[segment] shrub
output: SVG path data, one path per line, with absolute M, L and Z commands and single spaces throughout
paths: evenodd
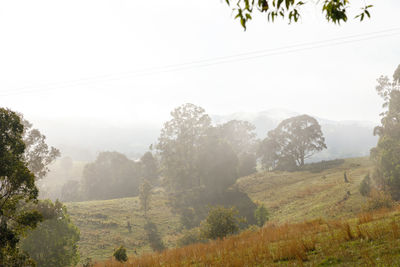
M 262 227 L 269 218 L 269 214 L 267 209 L 265 208 L 264 204 L 262 204 L 258 206 L 254 213 L 255 219 L 256 217 L 257 225 L 261 227 Z
M 185 230 L 183 233 L 182 237 L 179 238 L 177 242 L 178 247 L 181 247 L 186 246 L 192 244 L 199 243 L 203 243 L 207 241 L 203 238 L 201 238 L 201 233 L 199 228 L 197 227 L 198 228 L 193 228 L 189 230 Z
M 144 227 L 144 228 L 146 232 L 148 240 L 152 249 L 155 251 L 161 251 L 165 249 L 165 247 L 164 243 L 163 243 L 159 233 L 157 227 L 154 223 L 149 220 L 148 219 Z
M 378 209 L 387 208 L 389 209 L 393 207 L 393 201 L 390 195 L 390 194 L 383 192 L 385 191 L 372 190 L 370 194 L 370 196 L 367 202 L 366 209 L 367 210 L 369 211 Z
M 126 262 L 128 259 L 126 251 L 126 249 L 122 246 L 120 247 L 116 250 L 115 251 L 113 255 L 117 261 L 122 262 Z
M 371 191 L 371 187 L 370 183 L 371 181 L 370 176 L 371 175 L 367 174 L 362 181 L 360 185 L 359 190 L 362 196 L 369 196 L 369 195 Z
M 239 230 L 239 225 L 242 219 L 238 217 L 238 212 L 236 208 L 227 209 L 218 205 L 217 207 L 214 207 L 209 211 L 208 216 L 201 224 L 200 228 L 201 232 L 201 237 L 209 239 L 221 239 L 229 235 L 237 233 Z

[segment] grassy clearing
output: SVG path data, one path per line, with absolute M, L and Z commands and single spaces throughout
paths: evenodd
M 336 266 L 400 266 L 400 216 L 399 207 L 391 211 L 380 211 L 361 215 L 357 218 L 326 221 L 322 219 L 307 221 L 302 223 L 277 225 L 271 223 L 256 231 L 246 231 L 239 235 L 205 244 L 197 244 L 181 248 L 168 250 L 161 253 L 146 254 L 139 257 L 130 257 L 129 261 L 123 265 L 114 261 L 98 262 L 95 267 L 139 266 L 143 267 L 152 266 Z
M 67 208 L 72 220 L 80 230 L 81 238 L 79 245 L 82 259 L 89 257 L 96 260 L 105 259 L 112 255 L 114 249 L 122 245 L 126 247 L 129 254 L 134 254 L 135 249 L 138 254 L 152 251 L 147 241 L 145 233 L 143 229 L 145 222 L 143 213 L 140 209 L 139 199 L 136 197 L 132 198 L 128 198 L 98 201 L 93 201 L 66 203 Z M 171 213 L 166 203 L 166 199 L 162 192 L 158 192 L 154 197 L 149 215 L 157 226 L 160 233 L 164 241 L 168 247 L 175 246 L 179 226 L 178 219 L 175 215 Z M 129 221 L 131 228 L 131 233 L 127 226 Z
M 254 200 L 264 203 L 271 213 L 271 222 L 279 225 L 286 222 L 291 223 L 318 218 L 329 219 L 352 217 L 361 211 L 365 199 L 360 195 L 358 188 L 361 181 L 372 167 L 371 163 L 365 158 L 346 159 L 344 163 L 333 168 L 317 173 L 312 173 L 308 171 L 294 172 L 272 172 L 260 173 L 239 179 L 237 185 L 248 194 Z M 126 247 L 129 255 L 134 255 L 134 249 L 139 255 L 152 252 L 145 237 L 143 212 L 139 210 L 139 198 L 125 198 L 102 201 L 93 201 L 70 203 L 66 203 L 72 219 L 81 231 L 81 240 L 79 244 L 82 258 L 90 257 L 95 260 L 100 260 L 108 258 L 112 255 L 114 249 L 122 245 Z M 173 215 L 166 204 L 167 198 L 160 190 L 153 198 L 150 216 L 157 225 L 164 242 L 170 248 L 175 246 L 180 226 L 177 216 Z M 344 183 L 343 175 L 345 170 L 350 183 Z M 127 227 L 128 220 L 133 228 L 130 234 Z M 348 190 L 351 194 L 346 196 Z

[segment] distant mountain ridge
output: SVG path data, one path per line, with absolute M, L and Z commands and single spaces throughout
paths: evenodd
M 44 120 L 34 120 L 34 126 L 42 131 L 48 138 L 50 144 L 59 148 L 64 155 L 68 155 L 77 160 L 82 160 L 86 161 L 95 159 L 98 152 L 107 150 L 118 151 L 127 155 L 132 158 L 137 157 L 148 149 L 149 145 L 156 142 L 163 124 L 147 124 L 141 123 L 117 126 L 113 123 L 109 123 L 98 120 L 78 119 L 74 119 L 54 120 L 46 119 Z M 373 122 L 357 121 L 335 121 L 321 118 L 314 116 L 320 123 L 327 143 L 328 149 L 314 156 L 312 161 L 329 159 L 364 156 L 368 155 L 370 149 L 376 145 L 377 137 L 373 136 L 373 129 L 375 125 Z M 210 115 L 214 124 L 220 124 L 234 119 L 248 121 L 255 125 L 258 138 L 262 139 L 266 137 L 268 131 L 274 128 L 283 120 L 301 114 L 296 112 L 283 109 L 272 109 L 267 111 L 255 112 L 238 112 L 226 115 Z

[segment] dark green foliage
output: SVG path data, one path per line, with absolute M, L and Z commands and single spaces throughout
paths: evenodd
M 141 165 L 130 160 L 124 155 L 117 152 L 101 152 L 98 156 L 95 162 L 87 164 L 84 169 L 83 174 L 82 184 L 84 196 L 87 200 L 99 199 L 108 199 L 135 196 L 139 194 L 139 186 L 142 176 Z
M 253 213 L 257 207 L 255 203 L 250 199 L 246 193 L 242 192 L 235 188 L 231 188 L 216 194 L 212 193 L 212 191 L 202 190 L 191 191 L 186 198 L 178 198 L 183 201 L 177 205 L 182 207 L 180 214 L 182 224 L 186 229 L 190 229 L 199 225 L 201 221 L 207 217 L 210 205 L 213 206 L 222 206 L 227 208 L 235 206 L 235 207 L 239 212 L 239 216 L 240 216 L 246 219 L 240 223 L 240 228 L 245 228 L 249 225 L 257 223 Z M 184 206 L 185 202 L 187 206 Z
M 254 216 L 257 222 L 257 225 L 261 227 L 265 224 L 266 220 L 267 222 L 269 218 L 269 213 L 264 204 L 258 206 L 254 213 Z
M 35 184 L 35 177 L 28 167 L 28 162 L 25 161 L 25 152 L 26 146 L 23 139 L 24 127 L 18 114 L 7 109 L 0 108 L 0 211 L 0 263 L 6 266 L 15 266 L 15 262 L 28 261 L 30 260 L 18 250 L 17 246 L 20 236 L 26 229 L 35 227 L 42 217 L 36 210 L 28 210 L 24 209 L 24 203 L 34 202 L 37 198 L 38 194 L 38 190 Z
M 379 187 L 384 190 L 390 193 L 394 200 L 400 200 L 400 83 L 398 78 L 399 68 L 397 68 L 393 76 L 394 78 L 392 82 L 386 77 L 379 77 L 376 89 L 379 95 L 383 98 L 384 102 L 383 107 L 389 109 L 382 113 L 381 126 L 376 127 L 374 130 L 374 134 L 379 135 L 377 147 L 371 150 L 371 157 L 375 162 L 375 169 L 373 175 L 373 177 Z
M 326 148 L 325 140 L 318 121 L 313 117 L 306 115 L 302 115 L 290 118 L 283 121 L 273 130 L 268 132 L 268 136 L 261 143 L 258 150 L 258 156 L 260 157 L 265 169 L 274 169 L 291 171 L 295 170 L 298 166 L 302 167 L 305 163 L 305 159 Z
M 371 191 L 371 181 L 370 176 L 371 175 L 367 174 L 362 181 L 360 185 L 359 190 L 362 196 L 369 196 L 369 195 Z
M 237 233 L 239 230 L 239 225 L 242 220 L 238 215 L 238 211 L 234 208 L 227 209 L 218 205 L 217 207 L 214 207 L 209 211 L 208 216 L 201 224 L 200 228 L 201 232 L 201 237 L 209 239 L 221 239 L 229 235 Z
M 265 13 L 268 21 L 274 22 L 276 18 L 287 18 L 290 24 L 292 21 L 297 22 L 300 18 L 301 7 L 308 2 L 304 1 L 286 0 L 260 0 L 256 1 L 252 0 L 237 0 L 239 1 L 226 0 L 226 2 L 230 7 L 232 4 L 235 14 L 235 18 L 240 20 L 241 25 L 245 30 L 248 21 L 252 19 L 253 12 Z M 346 22 L 348 18 L 348 10 L 350 6 L 350 1 L 346 0 L 325 0 L 323 1 L 315 1 L 316 5 L 319 5 L 327 21 L 339 24 L 342 22 Z M 369 9 L 373 6 L 365 4 L 362 8 L 362 12 L 354 17 L 363 21 L 367 16 L 369 19 L 370 15 Z
M 144 224 L 144 229 L 146 232 L 147 238 L 150 244 L 151 248 L 155 251 L 161 251 L 165 249 L 165 246 L 158 231 L 156 224 L 155 224 L 151 221 L 148 218 L 147 221 L 145 225 Z
M 63 206 L 61 202 L 57 201 L 53 203 L 49 200 L 45 201 L 41 201 L 37 204 L 36 208 L 43 216 L 45 220 L 41 223 L 33 230 L 27 233 L 27 237 L 21 241 L 21 248 L 29 254 L 36 262 L 38 266 L 59 267 L 74 265 L 78 263 L 79 259 L 79 254 L 77 244 L 79 240 L 79 229 L 71 222 L 65 206 Z
M 122 262 L 126 262 L 128 259 L 126 249 L 122 246 L 120 247 L 116 250 L 114 251 L 113 255 L 117 261 Z

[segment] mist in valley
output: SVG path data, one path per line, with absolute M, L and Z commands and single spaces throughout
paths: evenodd
M 400 262 L 398 247 L 400 240 L 400 77 L 398 13 L 400 2 L 393 0 L 373 4 L 328 0 L 319 2 L 281 1 L 160 1 L 152 3 L 132 1 L 71 1 L 64 3 L 47 0 L 33 1 L 0 3 L 0 266 L 87 267 L 114 266 L 262 266 L 300 265 L 305 266 L 399 266 Z

